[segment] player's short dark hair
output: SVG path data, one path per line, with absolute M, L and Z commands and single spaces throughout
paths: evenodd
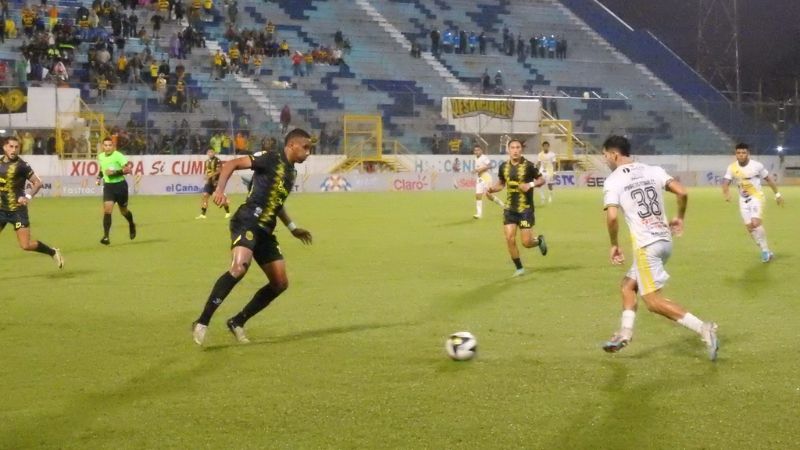
M 4 145 L 10 142 L 11 141 L 15 141 L 18 143 L 20 142 L 19 138 L 13 135 L 9 136 L 8 136 L 2 139 L 2 145 Z
M 608 137 L 603 144 L 603 150 L 618 150 L 623 156 L 630 157 L 630 149 L 631 145 L 628 139 L 622 136 L 614 135 Z
M 113 140 L 112 137 L 108 136 L 107 136 L 103 138 L 102 141 L 103 142 L 107 141 L 111 141 L 113 144 Z
M 286 135 L 284 141 L 284 145 L 288 145 L 289 142 L 294 139 L 301 138 L 311 139 L 311 135 L 305 130 L 299 128 L 295 128 Z
M 742 149 L 749 151 L 750 149 L 749 145 L 745 143 L 741 142 L 737 144 L 736 145 L 735 150 Z
M 525 145 L 525 144 L 521 139 L 513 138 L 508 141 L 507 146 L 511 146 L 509 145 L 514 142 L 518 142 L 524 149 Z
M 545 142 L 542 142 L 543 147 L 544 145 L 548 145 L 549 147 L 550 143 L 547 141 L 543 141 Z

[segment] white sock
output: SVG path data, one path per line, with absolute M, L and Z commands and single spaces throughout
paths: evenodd
M 476 215 L 481 216 L 482 216 L 482 200 L 477 200 L 476 203 Z
M 756 242 L 760 249 L 765 252 L 769 252 L 768 243 L 767 245 L 766 231 L 762 225 L 751 231 L 751 235 Z
M 629 338 L 632 334 L 636 313 L 635 311 L 631 310 L 625 310 L 622 312 L 621 325 L 621 331 L 624 333 L 628 333 Z
M 549 200 L 552 201 L 554 194 L 553 196 L 553 191 L 551 190 L 549 190 Z
M 700 334 L 702 329 L 703 321 L 698 318 L 691 313 L 687 312 L 684 317 L 676 321 L 683 326 L 699 334 Z

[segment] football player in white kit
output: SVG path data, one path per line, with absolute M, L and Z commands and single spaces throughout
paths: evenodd
M 538 155 L 538 159 L 537 161 L 539 170 L 544 178 L 548 188 L 549 202 L 552 203 L 553 199 L 553 186 L 555 175 L 555 164 L 558 156 L 553 152 L 550 151 L 550 145 L 548 141 L 544 141 L 542 144 L 542 150 Z M 543 203 L 547 201 L 544 189 L 540 189 L 540 197 Z
M 610 255 L 611 263 L 617 265 L 622 264 L 625 258 L 618 241 L 619 213 L 624 215 L 633 243 L 633 264 L 623 279 L 621 288 L 623 309 L 620 329 L 602 348 L 607 352 L 617 352 L 629 344 L 632 339 L 635 316 L 637 308 L 637 292 L 649 310 L 676 322 L 700 335 L 707 348 L 709 359 L 716 360 L 719 344 L 716 333 L 717 325 L 712 322 L 704 322 L 664 296 L 662 289 L 669 277 L 664 266 L 672 252 L 672 235 L 682 234 L 684 216 L 688 200 L 688 194 L 683 186 L 660 167 L 635 162 L 630 156 L 630 143 L 626 138 L 619 136 L 610 136 L 603 145 L 603 154 L 612 172 L 604 184 L 604 207 L 606 211 L 607 227 L 611 244 Z M 663 194 L 665 189 L 678 197 L 678 214 L 671 222 L 667 222 Z
M 764 201 L 764 194 L 761 188 L 762 178 L 772 188 L 778 205 L 783 206 L 783 199 L 775 182 L 763 164 L 749 158 L 749 145 L 741 143 L 736 146 L 735 154 L 737 160 L 729 165 L 725 174 L 722 187 L 725 200 L 729 202 L 731 198 L 729 187 L 734 179 L 738 186 L 740 212 L 746 228 L 760 249 L 762 262 L 767 263 L 774 257 L 767 244 L 766 232 L 763 226 L 762 210 Z
M 473 217 L 478 220 L 482 217 L 483 207 L 483 199 L 484 195 L 502 208 L 505 208 L 505 204 L 496 196 L 486 191 L 492 185 L 491 166 L 491 161 L 483 152 L 481 145 L 474 145 L 473 152 L 476 158 L 475 168 L 472 172 L 477 175 L 475 192 L 476 196 L 476 213 Z

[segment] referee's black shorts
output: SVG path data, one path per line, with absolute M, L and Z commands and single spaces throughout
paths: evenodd
M 127 207 L 128 201 L 128 183 L 124 180 L 116 183 L 105 183 L 103 189 L 103 198 L 104 202 L 112 202 L 116 203 L 121 207 Z

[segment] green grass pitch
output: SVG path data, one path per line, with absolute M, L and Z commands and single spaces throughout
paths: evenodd
M 500 209 L 487 201 L 482 221 L 472 220 L 474 202 L 470 193 L 294 195 L 286 206 L 296 222 L 314 232 L 314 246 L 304 247 L 282 228 L 278 234 L 289 268 L 290 290 L 247 325 L 252 345 L 236 345 L 223 322 L 239 310 L 266 278 L 256 267 L 233 291 L 211 323 L 205 349 L 191 342 L 190 323 L 197 317 L 212 285 L 229 264 L 227 223 L 218 209 L 210 210 L 207 221 L 196 221 L 199 197 L 132 197 L 130 206 L 139 224 L 139 238 L 129 242 L 124 220 L 115 210 L 111 247 L 101 247 L 100 199 L 36 199 L 31 210 L 34 237 L 63 250 L 67 266 L 60 272 L 48 257 L 20 251 L 10 228 L 1 233 L 0 354 L 0 448 L 142 449 L 147 448 L 503 448 L 631 448 L 797 448 L 800 436 L 796 418 L 800 399 L 800 304 L 798 296 L 800 189 L 785 188 L 786 208 L 776 207 L 769 192 L 765 226 L 776 260 L 762 265 L 758 251 L 740 223 L 737 205 L 724 203 L 719 190 L 693 188 L 691 192 L 685 235 L 676 241 L 666 293 L 701 318 L 719 322 L 722 345 L 719 362 L 709 363 L 699 338 L 682 327 L 640 309 L 634 342 L 618 355 L 606 355 L 599 347 L 619 325 L 618 284 L 627 267 L 610 266 L 600 190 L 557 191 L 555 203 L 537 209 L 537 230 L 546 235 L 551 253 L 543 258 L 535 248 L 522 253 L 529 275 L 516 279 L 502 239 Z M 479 340 L 479 357 L 465 364 L 447 360 L 442 346 L 448 333 L 470 330 Z

